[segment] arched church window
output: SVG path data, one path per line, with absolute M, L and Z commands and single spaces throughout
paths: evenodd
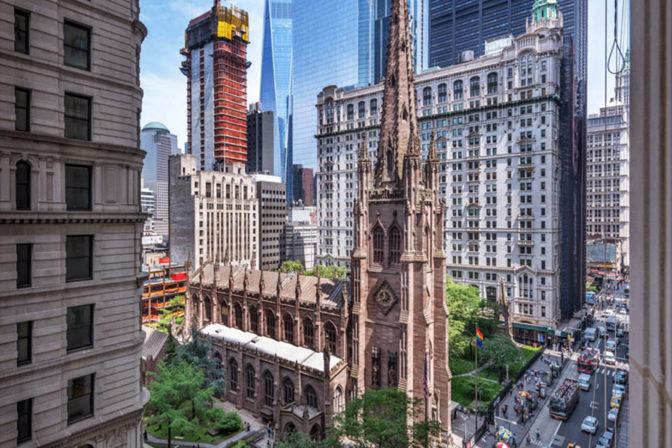
M 390 260 L 390 264 L 396 264 L 400 262 L 401 252 L 401 233 L 396 226 L 391 229 L 389 236 Z
M 380 226 L 376 226 L 373 232 L 373 261 L 376 263 L 382 264 L 384 259 L 384 232 Z

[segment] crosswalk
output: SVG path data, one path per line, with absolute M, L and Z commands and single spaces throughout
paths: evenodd
M 601 367 L 603 368 L 599 368 L 594 372 L 598 375 L 604 375 L 606 369 L 606 372 L 607 376 L 611 376 L 612 378 L 615 374 L 617 369 Z

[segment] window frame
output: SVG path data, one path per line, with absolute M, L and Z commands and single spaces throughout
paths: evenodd
M 397 226 L 393 226 L 389 233 L 389 264 L 399 264 L 402 252 L 402 239 L 401 232 Z
M 283 400 L 285 405 L 288 405 L 296 401 L 295 387 L 293 381 L 289 377 L 285 377 L 283 381 Z
M 94 402 L 95 386 L 95 373 L 69 379 L 67 385 L 67 412 L 68 416 L 67 421 L 68 426 L 77 422 L 93 417 L 95 414 Z M 71 403 L 75 400 L 87 397 L 87 394 L 89 398 L 88 401 L 89 412 L 81 415 L 71 416 L 72 411 L 71 408 Z M 73 390 L 74 386 L 74 382 L 82 379 L 86 380 L 88 377 L 89 391 L 79 394 L 76 397 Z M 85 382 L 83 386 L 87 386 Z
M 384 241 L 385 237 L 384 232 L 381 226 L 377 225 L 374 229 L 372 233 L 372 258 L 374 263 L 382 265 L 384 262 Z
M 29 398 L 17 402 L 17 440 L 16 438 L 17 445 L 28 441 L 32 440 L 32 420 L 33 402 L 33 398 Z M 24 425 L 28 427 L 22 431 L 22 417 L 24 417 Z M 24 433 L 22 438 L 22 432 Z
M 94 235 L 66 235 L 66 283 L 72 282 L 92 280 L 93 278 L 93 257 Z M 88 256 L 69 257 L 68 250 L 69 241 L 74 241 L 74 238 L 88 238 L 89 244 L 89 251 Z M 88 258 L 88 275 L 84 276 L 79 276 L 69 275 L 68 263 L 74 258 Z
M 92 138 L 92 98 L 93 97 L 70 92 L 65 92 L 64 97 L 64 137 L 73 139 L 90 141 Z M 85 100 L 87 101 L 87 114 L 86 123 L 87 132 L 85 138 L 77 136 L 73 133 L 68 133 L 68 120 L 84 120 L 73 115 L 68 115 L 68 109 L 66 104 L 67 98 Z
M 29 89 L 15 86 L 15 130 L 22 132 L 30 132 L 31 128 L 31 90 Z M 21 127 L 19 125 L 19 110 L 23 110 L 25 117 L 25 126 Z M 19 93 L 25 94 L 25 106 L 19 106 Z
M 23 54 L 30 55 L 30 12 L 19 8 L 14 8 L 14 51 Z M 17 45 L 18 41 L 17 37 L 17 33 L 25 33 L 25 50 L 17 49 Z M 26 25 L 25 30 L 21 30 L 17 25 L 17 16 L 22 16 L 25 20 Z
M 68 307 L 66 311 L 66 352 L 71 353 L 82 350 L 88 349 L 94 347 L 94 333 L 95 311 L 94 304 L 86 304 L 83 305 Z M 71 310 L 75 310 L 77 309 L 88 309 L 88 323 L 78 323 L 71 326 L 70 320 Z M 84 343 L 75 343 L 74 341 L 75 337 L 82 337 L 77 334 L 72 335 L 73 342 L 71 339 L 71 334 L 77 333 L 83 329 L 88 329 L 87 333 L 88 333 Z M 76 319 L 77 314 L 74 314 Z
M 28 288 L 32 286 L 32 243 L 22 243 L 20 244 L 16 244 L 16 253 L 17 259 L 16 263 L 17 271 L 17 279 L 16 288 L 19 289 L 24 288 Z M 22 264 L 26 266 L 25 269 L 25 273 L 24 277 L 28 279 L 22 282 L 22 278 L 21 271 L 20 267 Z M 27 249 L 27 258 L 23 260 L 20 257 L 21 249 Z
M 256 372 L 254 368 L 251 364 L 247 364 L 245 372 L 246 374 L 246 397 L 249 399 L 254 399 L 256 392 Z
M 238 376 L 238 364 L 236 358 L 231 358 L 229 361 L 229 387 L 231 391 L 239 391 Z
M 307 385 L 304 391 L 305 403 L 307 406 L 312 407 L 316 409 L 318 409 L 318 401 L 317 394 L 314 388 L 313 388 L 311 384 Z
M 266 335 L 272 339 L 276 339 L 276 317 L 273 311 L 267 309 L 265 317 L 265 324 Z
M 283 319 L 283 334 L 287 342 L 293 343 L 294 339 L 294 322 L 292 316 L 286 313 Z
M 88 26 L 68 19 L 64 19 L 63 24 L 63 64 L 67 66 L 82 70 L 91 71 L 91 38 L 92 34 L 91 32 L 92 28 Z M 75 48 L 67 43 L 66 32 L 67 27 L 71 27 L 86 32 L 86 49 Z M 67 49 L 69 48 L 78 51 L 84 51 L 86 54 L 86 67 L 68 62 L 68 54 Z
M 15 166 L 15 210 L 28 211 L 32 209 L 32 165 L 25 160 L 19 160 Z M 25 181 L 20 183 L 19 174 L 25 165 L 27 171 Z M 19 196 L 19 191 L 24 191 L 27 190 L 25 196 L 20 199 Z
M 92 167 L 89 165 L 73 164 L 65 163 L 65 187 L 66 207 L 67 211 L 92 211 Z M 80 169 L 84 167 L 87 171 L 87 179 L 88 183 L 87 187 L 76 186 L 68 185 L 68 169 Z M 87 193 L 87 205 L 84 207 L 79 207 L 71 206 L 68 193 L 73 190 L 85 190 Z
M 274 403 L 274 379 L 272 374 L 267 370 L 265 370 L 263 375 L 264 391 L 264 405 L 267 406 L 272 407 Z
M 33 321 L 24 321 L 22 322 L 17 322 L 17 366 L 27 365 L 32 363 L 32 341 Z M 21 341 L 26 339 L 26 348 L 27 354 L 25 359 L 21 359 Z M 22 336 L 21 326 L 26 325 L 27 335 Z
M 312 321 L 308 316 L 303 319 L 303 342 L 305 346 L 312 348 L 314 345 L 314 325 Z

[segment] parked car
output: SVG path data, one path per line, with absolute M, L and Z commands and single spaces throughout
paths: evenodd
M 627 371 L 622 369 L 618 369 L 614 375 L 614 379 L 615 383 L 624 385 L 627 384 L 628 380 L 628 373 Z
M 619 408 L 615 407 L 616 408 L 611 408 L 608 413 L 608 421 L 615 423 L 617 421 L 619 413 Z
M 618 328 L 616 332 L 616 337 L 618 338 L 622 338 L 624 336 L 624 332 L 622 328 Z
M 626 392 L 627 394 L 626 387 L 626 386 L 622 384 L 615 384 L 613 385 L 612 394 L 620 394 L 621 397 L 625 396 Z
M 596 448 L 598 447 L 603 448 L 611 448 L 613 440 L 613 432 L 609 431 L 604 431 L 600 437 L 596 446 Z
M 617 344 L 615 339 L 609 339 L 608 341 L 607 339 L 605 346 L 607 350 L 614 352 L 616 351 L 616 348 Z
M 583 421 L 581 426 L 581 430 L 585 432 L 587 432 L 591 434 L 596 434 L 596 433 L 598 429 L 598 420 L 596 417 L 592 416 L 587 416 Z
M 591 342 L 596 340 L 599 336 L 598 331 L 596 328 L 592 327 L 585 329 L 584 335 L 586 340 Z

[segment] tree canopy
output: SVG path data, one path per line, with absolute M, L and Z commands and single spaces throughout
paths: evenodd
M 193 331 L 191 340 L 187 343 L 176 348 L 176 355 L 171 362 L 177 362 L 184 361 L 193 364 L 199 368 L 204 372 L 204 377 L 202 387 L 207 388 L 212 387 L 215 395 L 220 396 L 224 394 L 225 381 L 220 359 L 216 357 L 212 356 L 212 343 L 207 339 L 202 337 L 198 331 Z
M 282 263 L 281 267 L 278 270 L 278 272 L 298 273 L 302 275 L 317 276 L 318 270 L 321 278 L 333 278 L 336 273 L 339 279 L 343 280 L 346 279 L 347 271 L 346 267 L 330 265 L 332 266 L 315 265 L 312 269 L 306 270 L 298 260 L 289 260 Z
M 335 445 L 341 438 L 346 438 L 359 448 L 369 448 L 373 446 L 388 448 L 425 447 L 428 441 L 438 437 L 440 433 L 440 424 L 435 420 L 424 421 L 420 412 L 421 400 L 417 399 L 412 400 L 403 392 L 395 388 L 384 388 L 376 390 L 368 390 L 362 395 L 351 400 L 346 406 L 343 412 L 335 416 L 333 426 L 330 431 L 328 440 Z M 409 428 L 408 421 L 414 422 Z
M 464 355 L 475 339 L 475 333 L 476 325 L 487 336 L 493 333 L 497 326 L 497 304 L 480 297 L 477 287 L 455 283 L 451 277 L 447 277 L 446 286 L 446 300 L 450 315 L 449 335 L 451 356 L 459 357 Z

